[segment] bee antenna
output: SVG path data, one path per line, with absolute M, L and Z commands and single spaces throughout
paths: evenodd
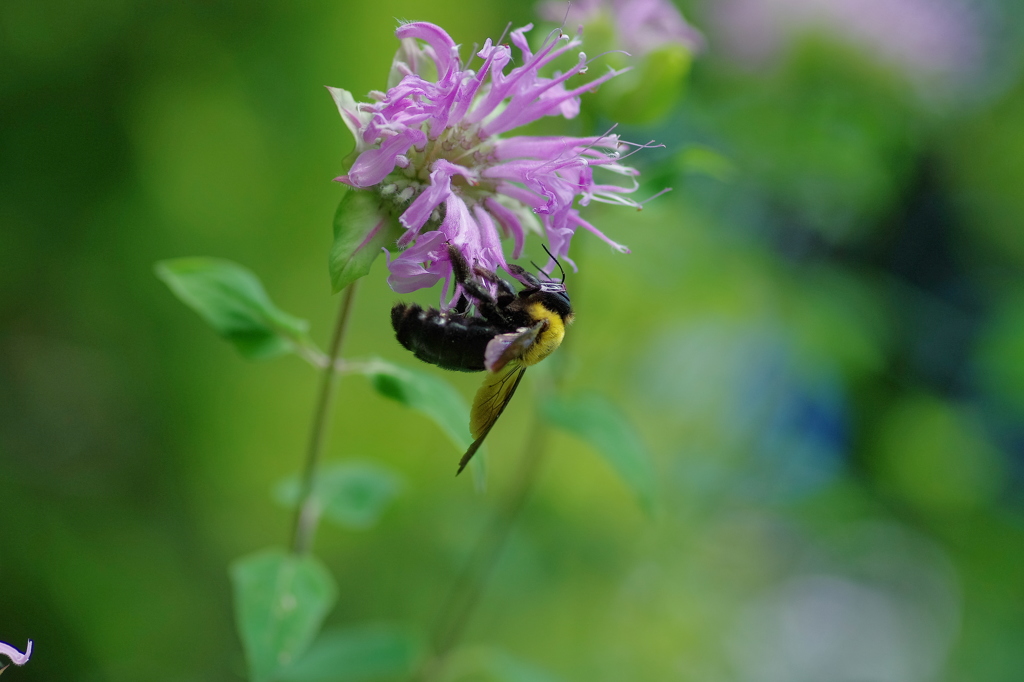
M 539 273 L 543 274 L 545 278 L 549 280 L 551 279 L 549 273 L 534 262 L 532 260 L 530 263 L 536 268 Z
M 542 245 L 542 247 L 549 256 L 555 263 L 558 266 L 562 276 L 561 282 L 563 285 L 566 277 L 565 272 L 557 258 L 555 258 L 546 245 Z

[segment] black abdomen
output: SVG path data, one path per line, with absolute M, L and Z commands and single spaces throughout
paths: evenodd
M 392 324 L 399 342 L 419 359 L 449 370 L 466 371 L 483 371 L 486 346 L 494 336 L 505 331 L 479 318 L 465 316 L 453 311 L 441 312 L 433 308 L 425 310 L 418 305 L 398 303 L 391 310 Z

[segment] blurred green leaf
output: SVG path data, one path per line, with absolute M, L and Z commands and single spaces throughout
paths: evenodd
M 334 220 L 334 239 L 329 258 L 329 268 L 333 292 L 339 292 L 355 280 L 368 274 L 373 262 L 381 253 L 383 247 L 396 242 L 400 229 L 397 220 L 381 208 L 379 195 L 371 191 L 349 190 L 339 204 Z
M 285 313 L 275 306 L 266 293 L 257 276 L 247 269 L 231 261 L 215 258 L 193 257 L 160 261 L 155 266 L 156 275 L 164 281 L 176 296 L 209 323 L 217 333 L 232 342 L 243 356 L 253 359 L 268 358 L 292 351 L 307 338 L 308 322 Z
M 941 516 L 970 513 L 993 503 L 998 497 L 1005 477 L 1005 464 L 1001 454 L 990 440 L 983 422 L 973 409 L 928 395 L 911 395 L 901 399 L 890 407 L 879 422 L 869 462 L 880 488 L 923 513 Z
M 884 69 L 877 68 L 867 60 L 851 59 L 840 43 L 810 36 L 794 44 L 785 64 L 762 73 L 741 78 L 726 86 L 711 108 L 701 114 L 712 120 L 719 146 L 728 149 L 742 175 L 741 183 L 753 183 L 746 192 L 764 192 L 786 208 L 788 219 L 817 232 L 830 243 L 858 242 L 880 228 L 883 218 L 907 187 L 922 142 L 921 127 L 914 126 L 915 116 L 908 89 Z
M 447 382 L 432 375 L 401 367 L 379 359 L 375 359 L 359 367 L 359 371 L 369 377 L 374 388 L 382 395 L 420 412 L 435 422 L 462 453 L 473 443 L 469 431 L 469 408 L 459 392 Z M 482 487 L 485 465 L 482 448 L 470 463 L 477 488 Z
M 405 676 L 411 673 L 422 651 L 420 639 L 405 630 L 381 626 L 364 626 L 352 628 L 330 630 L 323 633 L 301 659 L 281 672 L 280 679 L 289 682 L 352 682 Z
M 653 511 L 655 499 L 654 473 L 650 455 L 639 436 L 620 410 L 606 400 L 594 394 L 582 394 L 574 397 L 549 399 L 542 404 L 543 416 L 553 425 L 576 435 L 594 447 L 622 478 L 637 496 L 641 504 L 648 513 Z
M 634 68 L 603 84 L 597 93 L 597 100 L 603 114 L 612 119 L 627 124 L 649 123 L 667 115 L 683 93 L 692 62 L 692 53 L 681 45 L 663 45 L 647 54 L 637 63 L 633 62 Z
M 268 549 L 237 560 L 231 565 L 230 573 L 234 590 L 236 620 L 249 666 L 250 678 L 254 682 L 275 679 L 281 668 L 290 664 L 304 654 L 315 637 L 323 620 L 336 599 L 336 589 L 333 579 L 319 560 L 310 554 L 298 556 L 281 549 Z
M 976 365 L 981 386 L 1015 414 L 1024 415 L 1024 291 L 1010 290 L 1004 294 L 1008 300 L 993 306 L 993 313 L 980 333 L 977 346 Z
M 560 678 L 530 662 L 491 647 L 485 648 L 463 649 L 456 658 L 452 666 L 455 673 L 452 677 L 459 680 L 470 680 L 481 682 L 560 682 Z
M 733 161 L 714 149 L 701 145 L 691 145 L 677 155 L 677 165 L 680 171 L 687 173 L 701 174 L 723 182 L 731 181 L 736 177 L 737 169 Z
M 401 492 L 402 482 L 398 475 L 378 465 L 367 462 L 344 462 L 327 465 L 322 468 L 315 483 L 314 495 L 323 514 L 343 526 L 356 529 L 366 529 L 376 524 L 386 507 Z M 274 496 L 279 503 L 294 509 L 299 496 L 300 484 L 298 475 L 293 475 L 275 485 Z
M 469 408 L 457 390 L 445 381 L 429 374 L 379 361 L 372 364 L 365 373 L 370 379 L 374 389 L 384 396 L 422 413 L 434 421 L 446 434 L 459 449 L 465 450 L 472 442 L 468 429 Z
M 1024 156 L 1024 127 L 1020 123 L 1024 118 L 1024 81 L 1019 81 L 1006 95 L 993 101 L 993 106 L 982 115 L 974 116 L 957 126 L 955 135 L 948 135 L 941 146 L 948 157 L 942 161 L 945 167 L 957 169 L 950 182 L 955 183 L 957 216 L 963 220 L 964 247 L 980 250 L 976 257 L 988 263 L 1013 268 L 1017 273 L 1024 262 L 1024 194 L 1019 189 L 1024 178 L 1024 167 L 1020 164 Z
M 495 678 L 501 682 L 558 682 L 559 678 L 533 664 L 505 653 L 495 651 L 488 657 L 489 661 L 488 667 Z

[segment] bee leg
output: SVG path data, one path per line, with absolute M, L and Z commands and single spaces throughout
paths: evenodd
M 494 300 L 491 294 L 470 279 L 470 266 L 458 248 L 449 243 L 447 247 L 455 281 L 462 286 L 464 294 L 456 304 L 455 308 L 458 313 L 463 314 L 467 311 L 470 303 L 475 302 L 479 308 L 488 304 L 494 304 Z
M 513 302 L 516 297 L 516 291 L 508 281 L 498 276 L 495 272 L 489 271 L 478 266 L 474 268 L 474 273 L 481 278 L 494 285 L 497 289 L 497 294 L 496 303 L 499 309 L 503 309 Z
M 540 280 L 530 273 L 516 264 L 508 263 L 508 269 L 511 274 L 525 286 L 532 289 L 539 289 L 541 285 Z
M 468 263 L 460 250 L 449 242 L 447 248 L 450 262 L 452 266 L 455 281 L 461 284 L 467 283 L 470 279 L 470 268 Z
M 483 318 L 489 322 L 494 323 L 507 324 L 507 320 L 501 311 L 504 307 L 500 300 L 496 300 L 489 292 L 475 282 L 470 281 L 462 283 L 463 288 L 468 295 L 476 300 L 477 309 Z
M 495 285 L 499 292 L 497 299 L 482 286 L 470 278 L 471 272 L 468 264 L 461 252 L 454 245 L 448 244 L 449 258 L 452 265 L 454 278 L 462 287 L 466 295 L 476 301 L 478 311 L 485 320 L 494 323 L 508 323 L 501 311 L 511 303 L 516 298 L 514 290 L 510 284 L 499 277 L 494 273 L 479 267 L 473 268 L 472 273 Z
M 475 282 L 471 281 L 462 282 L 463 290 L 471 297 L 481 304 L 489 304 L 494 307 L 497 303 L 492 295 L 484 288 Z
M 478 303 L 478 310 L 483 318 L 487 321 L 493 324 L 508 325 L 508 321 L 500 308 L 490 303 Z

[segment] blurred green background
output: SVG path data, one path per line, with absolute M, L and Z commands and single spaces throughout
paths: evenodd
M 618 129 L 628 140 L 664 142 L 666 149 L 636 154 L 647 194 L 674 187 L 642 212 L 597 206 L 584 215 L 634 253 L 621 256 L 584 233 L 572 246 L 581 271 L 566 281 L 578 312 L 566 358 L 569 387 L 607 395 L 633 419 L 654 457 L 660 505 L 648 517 L 609 466 L 582 442 L 555 433 L 541 479 L 466 635 L 469 651 L 503 651 L 562 680 L 737 682 L 1017 681 L 1024 667 L 1024 83 L 1018 3 L 831 0 L 836 12 L 808 18 L 799 0 L 684 3 L 709 45 L 693 64 L 685 98 L 653 124 Z M 269 497 L 273 483 L 300 468 L 317 379 L 293 356 L 263 364 L 243 361 L 153 276 L 154 261 L 191 254 L 231 258 L 258 273 L 281 308 L 312 321 L 314 337 L 325 344 L 335 308 L 326 269 L 332 215 L 344 189 L 331 181 L 352 144 L 323 85 L 344 87 L 359 97 L 386 84 L 396 19 L 432 20 L 467 47 L 535 18 L 528 3 L 85 1 L 3 0 L 0 20 L 0 641 L 37 647 L 28 666 L 6 671 L 11 680 L 224 680 L 244 677 L 244 659 L 234 630 L 226 565 L 238 556 L 287 540 L 291 517 Z M 329 624 L 394 623 L 425 632 L 514 468 L 533 417 L 530 375 L 490 438 L 489 490 L 478 495 L 468 477 L 452 478 L 458 454 L 436 425 L 375 393 L 360 376 L 342 379 L 329 459 L 364 458 L 393 468 L 405 480 L 402 494 L 373 530 L 321 529 L 316 547 L 341 587 Z M 395 300 L 380 260 L 359 289 L 346 355 L 419 366 L 393 339 L 388 312 Z M 612 122 L 593 107 L 564 130 L 577 134 Z M 480 378 L 447 376 L 469 399 Z M 841 21 L 851 7 L 876 21 Z

